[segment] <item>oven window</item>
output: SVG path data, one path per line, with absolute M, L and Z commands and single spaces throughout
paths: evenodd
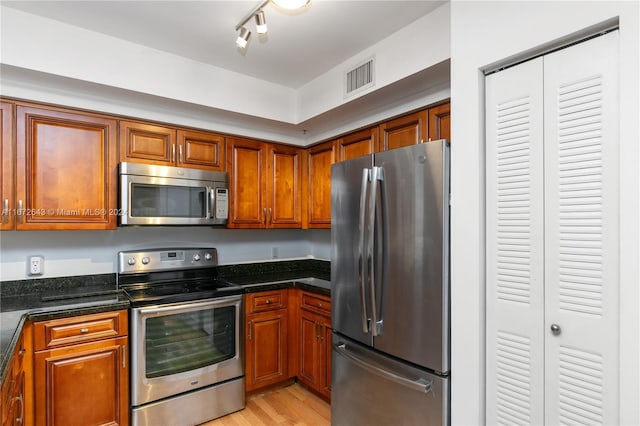
M 169 375 L 200 368 L 235 357 L 236 339 L 235 331 L 236 324 L 235 306 L 230 306 L 151 318 L 146 318 L 146 373 L 146 377 L 151 378 Z
M 131 217 L 178 217 L 201 218 L 206 216 L 206 202 L 207 189 L 203 187 L 173 186 L 167 185 L 157 185 L 133 183 L 131 186 Z

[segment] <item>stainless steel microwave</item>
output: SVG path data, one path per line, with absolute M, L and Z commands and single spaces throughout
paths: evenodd
M 124 226 L 129 225 L 227 225 L 229 196 L 228 191 L 228 176 L 226 172 L 208 171 L 176 167 L 122 162 L 119 166 L 119 224 Z

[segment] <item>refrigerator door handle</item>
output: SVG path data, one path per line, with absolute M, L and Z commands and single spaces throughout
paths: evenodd
M 378 187 L 378 181 L 382 175 L 382 169 L 379 167 L 373 167 L 371 173 L 371 190 L 369 210 L 369 228 L 368 251 L 370 257 L 369 264 L 369 274 L 370 294 L 371 302 L 372 336 L 377 336 L 381 335 L 381 324 L 378 326 L 378 318 L 376 306 L 376 278 L 375 274 L 376 266 L 376 256 L 374 252 L 375 236 L 376 225 L 375 221 L 376 217 L 376 210 Z
M 388 240 L 387 234 L 388 232 L 387 217 L 386 188 L 384 167 L 376 167 L 377 170 L 375 178 L 379 181 L 380 195 L 380 210 L 379 218 L 381 227 L 377 228 L 381 230 L 378 241 L 379 247 L 376 253 L 376 262 L 379 262 L 380 268 L 380 276 L 376 278 L 380 285 L 380 291 L 382 295 L 386 294 L 384 287 L 386 286 L 385 273 L 385 261 L 388 257 L 386 244 Z M 384 318 L 383 309 L 384 308 L 383 299 L 381 296 L 379 305 L 376 310 L 376 318 L 373 327 L 376 331 L 376 335 L 382 335 Z M 376 304 L 376 298 L 372 298 L 372 303 Z M 377 207 L 377 202 L 373 207 Z
M 366 234 L 365 230 L 366 212 L 366 202 L 371 174 L 371 169 L 365 168 L 362 173 L 362 179 L 359 210 L 359 230 L 358 253 L 358 272 L 360 293 L 360 297 L 362 317 L 362 329 L 364 333 L 369 333 L 369 324 L 367 310 L 365 285 L 366 279 L 366 271 L 364 267 L 365 249 L 365 244 Z
M 387 370 L 379 368 L 349 350 L 345 343 L 334 343 L 333 347 L 337 354 L 343 356 L 356 364 L 362 368 L 385 379 L 389 380 L 416 391 L 425 393 L 426 394 L 433 391 L 433 381 L 422 378 L 415 379 L 404 377 Z

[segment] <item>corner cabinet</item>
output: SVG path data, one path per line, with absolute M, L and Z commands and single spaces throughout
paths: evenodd
M 238 138 L 227 138 L 227 157 L 230 186 L 230 211 L 228 228 L 302 228 L 302 192 L 303 150 L 278 144 L 272 144 L 254 140 Z
M 331 326 L 331 303 L 329 297 L 305 291 L 300 291 L 300 309 L 299 324 L 300 338 L 299 371 L 298 377 L 299 381 L 314 390 L 327 399 L 330 399 L 331 391 L 331 355 L 332 351 L 331 342 L 332 331 Z
M 336 147 L 337 141 L 330 141 L 312 147 L 307 150 L 307 181 L 308 187 L 307 196 L 308 210 L 307 223 L 309 228 L 331 228 L 331 166 L 336 160 Z
M 127 425 L 129 421 L 129 368 L 127 326 L 127 311 L 114 311 L 38 322 L 34 323 L 35 426 L 63 425 L 67 426 L 92 424 L 97 425 Z
M 120 161 L 134 162 L 208 170 L 221 171 L 225 170 L 225 141 L 224 136 L 210 132 L 182 129 L 142 122 L 120 121 Z
M 33 424 L 33 397 L 30 384 L 32 383 L 32 352 L 30 327 L 27 323 L 23 329 L 15 348 L 7 364 L 5 375 L 0 392 L 0 397 L 1 425 L 6 426 L 29 425 Z
M 284 381 L 290 377 L 288 369 L 289 334 L 288 329 L 288 290 L 279 290 L 245 294 L 246 321 L 245 340 L 245 383 L 246 391 L 251 391 Z
M 117 145 L 117 121 L 105 116 L 55 108 L 18 103 L 16 109 L 16 125 L 15 202 L 8 206 L 9 215 L 14 215 L 15 230 L 60 230 L 77 229 L 88 230 L 115 229 L 117 224 Z

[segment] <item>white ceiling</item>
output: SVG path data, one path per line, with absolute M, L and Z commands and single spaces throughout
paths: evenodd
M 313 0 L 304 10 L 287 12 L 270 3 L 264 9 L 269 30 L 267 36 L 258 36 L 253 18 L 246 26 L 253 32 L 246 50 L 241 50 L 235 46 L 236 26 L 260 1 L 237 0 L 233 1 L 2 1 L 2 5 L 50 18 L 243 74 L 292 88 L 298 88 L 363 50 L 440 6 L 444 1 L 417 0 L 411 1 L 377 1 Z

